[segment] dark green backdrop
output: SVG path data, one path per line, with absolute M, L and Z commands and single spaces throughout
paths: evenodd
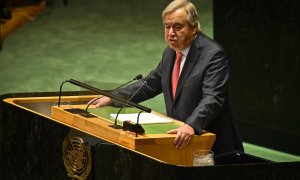
M 245 141 L 300 155 L 300 147 L 299 143 L 300 135 L 299 131 L 300 127 L 299 115 L 300 105 L 300 54 L 299 50 L 300 44 L 300 15 L 299 10 L 300 6 L 300 2 L 296 0 L 284 1 L 273 3 L 258 0 L 252 1 L 224 0 L 214 0 L 214 31 L 215 39 L 221 43 L 225 48 L 229 56 L 231 68 L 231 92 L 235 108 L 244 137 Z

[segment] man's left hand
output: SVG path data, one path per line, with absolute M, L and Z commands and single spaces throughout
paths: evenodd
M 177 149 L 181 149 L 186 147 L 190 142 L 192 139 L 192 137 L 195 133 L 194 129 L 189 125 L 187 124 L 185 124 L 180 127 L 176 129 L 173 129 L 167 132 L 169 134 L 177 134 L 176 139 L 175 137 L 174 143 Z

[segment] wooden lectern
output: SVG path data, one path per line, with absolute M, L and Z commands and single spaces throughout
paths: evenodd
M 121 129 L 116 129 L 109 126 L 113 124 L 113 120 L 107 116 L 107 112 L 110 113 L 107 109 L 103 108 L 105 112 L 103 116 L 95 114 L 95 117 L 90 118 L 84 117 L 79 114 L 74 114 L 67 111 L 64 109 L 69 109 L 76 108 L 85 109 L 88 101 L 96 96 L 87 95 L 83 96 L 63 96 L 61 100 L 64 102 L 68 102 L 69 105 L 62 105 L 59 107 L 53 105 L 51 109 L 51 115 L 50 119 L 57 122 L 68 126 L 72 128 L 93 136 L 117 145 L 135 152 L 164 163 L 183 166 L 192 166 L 192 153 L 196 150 L 203 149 L 210 150 L 215 140 L 215 135 L 211 133 L 207 132 L 201 135 L 195 135 L 193 138 L 191 143 L 184 149 L 176 149 L 174 145 L 175 134 L 168 134 L 164 131 L 160 133 L 147 133 L 147 127 L 145 134 L 139 135 L 136 138 L 135 134 L 126 132 Z M 31 98 L 17 98 L 5 99 L 6 102 L 22 107 L 22 104 L 41 103 L 52 102 L 54 105 L 57 101 L 57 97 L 33 97 Z M 179 127 L 183 122 L 172 119 L 171 127 Z M 167 126 L 164 124 L 157 124 L 156 128 L 162 126 Z M 91 106 L 89 110 L 91 110 L 95 107 Z M 154 112 L 156 114 L 162 116 L 161 114 Z
M 215 166 L 199 167 L 192 167 L 192 152 L 197 149 L 210 149 L 216 136 L 207 132 L 199 136 L 194 136 L 193 140 L 187 148 L 180 150 L 175 149 L 173 143 L 175 136 L 164 133 L 169 129 L 179 127 L 181 123 L 175 120 L 169 124 L 143 125 L 146 133 L 137 137 L 120 129 L 114 129 L 109 126 L 113 120 L 109 117 L 111 113 L 115 113 L 119 109 L 107 108 L 92 108 L 88 110 L 98 117 L 92 118 L 86 118 L 66 112 L 64 108 L 86 108 L 86 103 L 91 99 L 97 96 L 88 92 L 76 91 L 78 92 L 66 92 L 62 98 L 61 107 L 57 108 L 58 92 L 25 93 L 0 95 L 0 162 L 5 165 L 0 171 L 2 179 L 56 179 L 68 179 L 68 177 L 76 178 L 99 179 L 224 179 L 224 177 L 234 177 L 238 179 L 278 179 L 299 179 L 300 162 L 286 162 L 282 163 L 272 162 L 241 152 L 231 152 L 215 156 Z

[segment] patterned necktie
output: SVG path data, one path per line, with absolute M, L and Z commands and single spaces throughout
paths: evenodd
M 172 93 L 173 99 L 174 99 L 176 92 L 176 90 L 179 78 L 180 70 L 180 65 L 182 57 L 182 53 L 181 52 L 177 52 L 177 55 L 174 68 L 173 70 L 172 79 Z

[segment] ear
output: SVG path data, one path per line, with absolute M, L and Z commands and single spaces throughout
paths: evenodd
M 197 24 L 192 27 L 193 29 L 192 28 L 193 34 L 194 35 L 196 35 L 198 31 L 198 25 Z

